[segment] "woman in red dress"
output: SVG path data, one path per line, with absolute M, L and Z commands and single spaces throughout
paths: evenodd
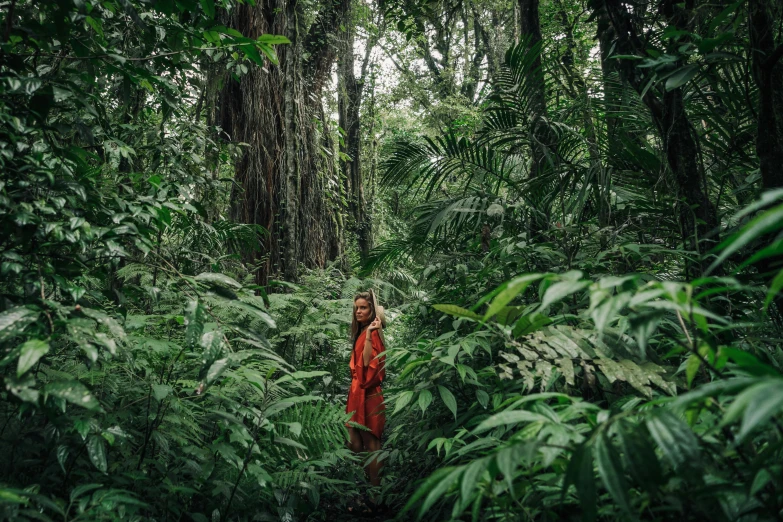
M 352 413 L 351 422 L 367 427 L 369 432 L 347 424 L 350 437 L 350 449 L 356 453 L 377 451 L 381 449 L 381 437 L 385 423 L 385 407 L 380 385 L 385 376 L 385 361 L 383 341 L 379 330 L 384 326 L 385 320 L 382 307 L 376 306 L 373 292 L 363 292 L 356 295 L 354 299 L 352 330 L 353 349 L 350 365 L 352 379 L 347 401 L 346 413 Z M 381 464 L 374 458 L 365 468 L 373 486 L 380 486 L 379 472 Z

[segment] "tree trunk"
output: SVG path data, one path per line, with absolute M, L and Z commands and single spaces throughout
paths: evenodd
M 365 43 L 360 76 L 356 78 L 354 49 L 355 39 L 355 23 L 353 16 L 351 0 L 343 0 L 343 26 L 340 57 L 338 64 L 338 109 L 340 125 L 345 133 L 340 149 L 341 162 L 348 207 L 362 260 L 366 259 L 373 245 L 371 216 L 365 196 L 365 184 L 362 167 L 362 131 L 361 108 L 365 84 L 367 79 L 371 53 L 377 42 L 378 35 L 371 36 Z
M 532 73 L 528 79 L 532 87 L 531 92 L 531 113 L 532 133 L 535 142 L 533 146 L 533 166 L 531 170 L 531 177 L 537 177 L 538 173 L 543 167 L 547 157 L 545 149 L 551 138 L 548 131 L 548 127 L 545 121 L 547 115 L 546 100 L 546 92 L 541 58 L 539 54 L 535 59 Z M 540 49 L 542 38 L 539 16 L 539 0 L 519 0 L 520 20 L 520 31 L 522 40 L 526 42 L 528 50 Z
M 767 190 L 783 187 L 783 42 L 775 46 L 775 20 L 772 15 L 772 6 L 770 0 L 750 0 L 749 6 L 750 16 L 750 33 L 753 77 L 759 90 L 759 99 L 756 148 L 758 156 L 763 188 Z M 771 277 L 781 269 L 782 262 L 780 256 L 772 256 L 758 262 L 757 269 L 762 276 Z M 783 294 L 777 292 L 774 302 L 779 316 L 783 313 Z
M 542 37 L 539 16 L 539 0 L 518 0 L 520 27 L 520 41 L 525 43 L 528 50 L 537 53 L 531 70 L 526 81 L 530 87 L 530 128 L 531 158 L 530 179 L 537 179 L 546 168 L 550 158 L 556 157 L 556 137 L 551 130 L 547 121 L 546 90 L 541 55 Z M 547 229 L 549 220 L 548 196 L 536 189 L 534 199 L 544 202 L 541 209 L 534 209 L 530 221 L 530 233 L 531 237 Z
M 673 175 L 679 198 L 677 211 L 683 239 L 686 247 L 697 251 L 704 256 L 718 240 L 717 231 L 718 224 L 717 213 L 710 200 L 703 168 L 699 158 L 696 132 L 689 120 L 684 106 L 682 88 L 664 92 L 661 98 L 649 88 L 642 99 L 650 110 L 661 137 L 669 166 Z M 617 54 L 629 54 L 644 55 L 644 46 L 633 18 L 638 15 L 629 12 L 626 5 L 620 0 L 605 0 L 604 4 L 615 34 Z M 661 10 L 670 25 L 686 31 L 691 7 L 688 3 L 682 8 L 672 0 L 664 0 L 661 4 Z M 646 79 L 631 60 L 621 60 L 618 67 L 624 80 L 640 93 L 644 90 Z M 694 278 L 701 275 L 701 266 L 688 266 L 688 277 Z
M 608 154 L 610 161 L 618 157 L 619 136 L 617 132 L 618 120 L 615 114 L 618 107 L 619 95 L 615 78 L 617 74 L 616 60 L 610 59 L 610 54 L 615 36 L 614 30 L 610 22 L 606 9 L 602 5 L 597 14 L 597 34 L 599 42 L 603 88 L 603 99 L 606 116 L 606 141 Z
M 749 4 L 750 16 L 750 31 L 753 75 L 759 91 L 758 130 L 756 146 L 759 159 L 762 182 L 765 189 L 779 188 L 783 186 L 783 63 L 783 43 L 775 46 L 775 34 L 774 19 L 771 13 L 772 7 L 770 0 L 751 0 Z
M 301 26 L 305 17 L 304 5 L 296 0 L 259 0 L 255 6 L 239 5 L 229 15 L 226 24 L 253 39 L 264 33 L 286 35 L 292 44 L 277 46 L 280 66 L 252 67 L 238 82 L 226 77 L 220 95 L 220 124 L 232 141 L 250 144 L 236 166 L 235 185 L 232 195 L 232 218 L 239 222 L 262 225 L 267 231 L 259 251 L 244 260 L 256 266 L 256 283 L 265 285 L 271 275 L 281 275 L 292 281 L 297 280 L 299 264 L 310 267 L 323 266 L 339 242 L 333 216 L 335 210 L 325 183 L 333 175 L 331 163 L 320 154 L 322 139 L 314 121 L 323 120 L 321 91 L 335 57 L 334 49 L 328 44 L 328 35 L 336 28 L 338 2 L 327 1 L 310 28 Z

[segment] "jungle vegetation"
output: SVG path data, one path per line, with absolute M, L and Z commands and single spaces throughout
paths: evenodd
M 15 521 L 286 521 L 353 520 L 358 499 L 371 492 L 387 507 L 375 520 L 501 521 L 780 521 L 783 511 L 783 3 L 766 0 L 1 0 L 0 16 L 0 519 Z M 346 449 L 345 409 L 352 296 L 373 287 L 387 310 L 387 427 L 379 457 L 385 463 L 381 488 L 370 491 L 358 457 Z

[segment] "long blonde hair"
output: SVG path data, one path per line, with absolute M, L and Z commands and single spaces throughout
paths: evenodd
M 351 340 L 352 346 L 356 341 L 360 333 L 361 326 L 356 319 L 356 301 L 359 299 L 364 299 L 369 303 L 371 310 L 371 315 L 368 324 L 375 320 L 376 316 L 375 306 L 376 306 L 374 294 L 372 290 L 360 292 L 355 295 L 353 300 L 353 304 L 351 328 Z

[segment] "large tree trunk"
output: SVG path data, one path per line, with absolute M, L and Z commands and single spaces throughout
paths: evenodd
M 611 59 L 610 55 L 615 37 L 614 31 L 605 8 L 600 6 L 596 18 L 600 53 L 603 89 L 603 98 L 606 126 L 606 142 L 608 154 L 610 161 L 618 156 L 619 137 L 617 131 L 619 122 L 615 115 L 618 107 L 619 96 L 616 79 L 617 73 L 617 60 Z
M 370 241 L 371 227 L 367 226 L 367 216 L 362 173 L 362 148 L 360 112 L 363 84 L 357 80 L 355 73 L 355 59 L 354 55 L 355 29 L 350 2 L 348 3 L 343 24 L 344 30 L 342 34 L 341 50 L 338 65 L 338 109 L 340 126 L 345 133 L 340 147 L 342 168 L 349 212 L 362 259 L 366 258 L 371 246 Z
M 750 0 L 749 4 L 750 18 L 750 33 L 753 77 L 759 90 L 759 98 L 756 149 L 758 156 L 763 188 L 768 190 L 783 187 L 783 42 L 776 46 L 775 37 L 775 20 L 772 3 L 768 0 Z M 756 267 L 763 276 L 771 277 L 779 271 L 783 262 L 780 256 L 774 256 L 761 260 Z M 778 320 L 783 313 L 783 295 L 779 291 L 774 299 Z
M 749 6 L 750 14 L 750 31 L 753 75 L 759 91 L 757 149 L 763 186 L 766 189 L 783 187 L 783 59 L 783 43 L 775 46 L 775 20 L 772 14 L 772 2 L 768 0 L 750 0 Z
M 550 128 L 547 119 L 546 90 L 544 74 L 540 53 L 542 48 L 542 38 L 539 15 L 539 0 L 518 0 L 520 28 L 520 41 L 525 43 L 528 50 L 537 53 L 531 70 L 526 80 L 530 88 L 530 102 L 529 106 L 530 120 L 531 162 L 530 178 L 536 180 L 547 167 L 552 158 L 556 158 L 556 137 Z M 538 189 L 533 188 L 534 199 L 542 203 L 538 209 L 533 209 L 529 227 L 531 237 L 547 230 L 550 215 L 547 191 L 546 186 L 542 186 Z
M 530 106 L 533 141 L 532 151 L 533 157 L 531 172 L 531 177 L 537 177 L 539 172 L 543 169 L 547 157 L 546 148 L 550 145 L 551 137 L 546 120 L 547 115 L 546 98 L 546 92 L 541 58 L 539 54 L 534 61 L 533 70 L 527 80 L 531 86 L 531 102 Z M 520 22 L 520 32 L 522 40 L 525 41 L 529 50 L 540 49 L 542 40 L 539 15 L 539 0 L 519 0 Z
M 281 275 L 291 281 L 297 280 L 299 263 L 311 267 L 322 266 L 334 251 L 340 239 L 333 215 L 335 204 L 328 198 L 327 179 L 333 177 L 332 164 L 320 154 L 322 139 L 314 121 L 323 118 L 321 91 L 335 57 L 334 49 L 328 44 L 328 35 L 336 29 L 338 1 L 327 0 L 310 28 L 300 26 L 305 17 L 303 5 L 296 0 L 259 0 L 255 6 L 239 5 L 231 12 L 226 23 L 252 39 L 264 34 L 286 35 L 292 44 L 278 47 L 279 66 L 270 65 L 265 69 L 254 67 L 237 82 L 227 78 L 220 94 L 220 123 L 232 141 L 250 145 L 236 165 L 235 186 L 232 196 L 232 218 L 240 222 L 261 225 L 268 231 L 260 250 L 247 261 L 256 265 L 256 282 L 263 285 L 271 275 Z
M 677 88 L 657 96 L 652 88 L 646 91 L 643 100 L 648 107 L 661 137 L 669 166 L 672 172 L 679 196 L 682 201 L 678 203 L 678 214 L 683 240 L 687 248 L 696 250 L 703 255 L 718 241 L 717 231 L 718 223 L 716 210 L 709 198 L 704 170 L 699 158 L 696 132 L 687 115 L 683 100 L 682 88 Z M 605 0 L 604 5 L 616 36 L 616 54 L 645 55 L 643 42 L 639 36 L 640 30 L 633 18 L 641 14 L 629 12 L 626 4 L 619 0 Z M 660 7 L 669 24 L 683 30 L 687 30 L 688 14 L 692 6 L 688 3 L 682 8 L 672 0 L 663 0 Z M 632 60 L 620 60 L 618 68 L 624 80 L 641 94 L 647 81 Z M 701 275 L 701 266 L 687 266 L 688 276 L 693 278 Z
M 345 134 L 340 147 L 343 179 L 343 185 L 348 203 L 348 209 L 359 248 L 361 259 L 365 260 L 373 246 L 371 208 L 365 198 L 365 183 L 362 164 L 363 144 L 361 109 L 372 51 L 377 43 L 383 25 L 379 23 L 379 30 L 364 42 L 364 53 L 360 66 L 360 77 L 356 77 L 356 62 L 354 54 L 355 36 L 355 24 L 351 0 L 344 0 L 343 4 L 341 46 L 338 67 L 338 109 L 340 125 Z

